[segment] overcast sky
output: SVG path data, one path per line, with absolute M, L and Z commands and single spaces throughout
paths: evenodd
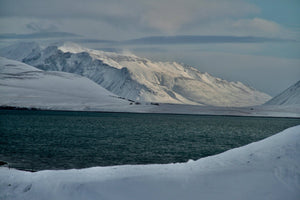
M 53 0 L 49 1 L 39 0 L 0 0 L 0 33 L 9 33 L 26 34 L 50 32 L 66 32 L 80 35 L 84 38 L 91 38 L 103 40 L 128 40 L 152 36 L 202 35 L 208 36 L 245 36 L 269 38 L 287 40 L 279 42 L 271 42 L 241 43 L 233 41 L 225 43 L 218 41 L 214 43 L 176 44 L 135 45 L 89 44 L 97 48 L 113 48 L 129 50 L 139 55 L 158 60 L 165 60 L 183 62 L 220 77 L 236 81 L 241 81 L 270 94 L 275 95 L 300 78 L 300 11 L 300 0 L 294 0 L 108 0 Z

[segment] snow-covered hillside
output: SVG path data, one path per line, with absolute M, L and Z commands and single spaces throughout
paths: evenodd
M 96 110 L 109 111 L 121 109 L 125 109 L 129 106 L 130 102 L 125 100 L 120 99 L 113 94 L 87 78 L 78 75 L 62 72 L 47 72 L 17 61 L 15 61 L 0 57 L 0 106 L 32 107 L 36 108 L 47 109 L 80 110 L 89 110 L 91 109 Z
M 265 199 L 280 200 L 284 199 L 297 200 L 300 196 L 300 126 L 296 126 L 261 141 L 250 144 L 246 146 L 234 149 L 218 155 L 184 163 L 158 165 L 135 165 L 104 167 L 97 167 L 85 169 L 80 169 L 52 171 L 27 172 L 1 167 L 0 172 L 0 199 L 13 200 L 56 199 L 72 200 L 81 199 L 130 200 L 135 199 L 152 200 L 181 199 L 190 200 L 202 199 L 219 200 L 261 200 Z
M 34 42 L 19 42 L 19 43 L 0 49 L 0 56 L 2 56 L 14 60 L 22 61 L 23 58 L 32 53 L 41 51 L 41 48 L 38 43 Z
M 280 94 L 273 98 L 269 101 L 264 104 L 269 105 L 297 105 L 297 103 L 300 107 L 300 81 L 299 81 L 284 91 Z
M 247 86 L 239 82 L 230 82 L 212 76 L 206 73 L 202 73 L 194 68 L 173 62 L 153 62 L 147 59 L 141 58 L 131 54 L 123 54 L 106 52 L 84 48 L 74 44 L 67 43 L 61 46 L 49 46 L 45 48 L 40 48 L 34 43 L 26 45 L 22 42 L 21 46 L 26 46 L 27 55 L 19 53 L 20 49 L 18 44 L 1 50 L 0 54 L 5 57 L 16 59 L 43 70 L 50 71 L 63 71 L 78 74 L 87 77 L 113 93 L 129 99 L 152 102 L 157 102 L 204 105 L 223 106 L 244 106 L 259 105 L 264 103 L 271 98 L 270 96 Z M 33 50 L 28 49 L 31 44 Z

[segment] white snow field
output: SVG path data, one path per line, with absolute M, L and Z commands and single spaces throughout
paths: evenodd
M 29 200 L 41 199 L 46 200 L 69 200 L 85 199 L 121 200 L 165 200 L 169 199 L 176 200 L 206 199 L 213 200 L 280 200 L 284 199 L 295 200 L 300 199 L 300 125 L 285 130 L 275 135 L 260 141 L 213 156 L 200 159 L 196 161 L 190 161 L 186 163 L 143 165 L 130 165 L 66 170 L 30 172 L 21 171 L 4 167 L 0 167 L 0 199 Z
M 0 57 L 0 106 L 9 106 L 33 108 L 60 110 L 89 110 L 89 109 L 105 111 L 109 111 L 121 109 L 125 109 L 129 106 L 130 102 L 126 100 L 120 99 L 118 97 L 87 78 L 74 74 L 59 72 L 42 71 L 26 64 Z
M 30 65 L 46 71 L 61 71 L 78 74 L 87 77 L 111 92 L 122 97 L 138 101 L 166 103 L 185 104 L 220 106 L 232 106 L 237 107 L 259 105 L 264 103 L 271 98 L 269 95 L 258 91 L 245 85 L 240 82 L 231 82 L 214 77 L 206 73 L 202 73 L 196 69 L 185 65 L 173 62 L 153 62 L 147 59 L 138 57 L 129 53 L 114 53 L 88 49 L 72 43 L 65 43 L 61 46 L 57 45 L 42 48 L 37 43 L 19 43 L 0 50 L 0 55 L 11 59 L 18 60 Z M 24 48 L 24 52 L 19 50 Z

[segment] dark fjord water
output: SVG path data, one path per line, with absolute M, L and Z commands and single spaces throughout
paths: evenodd
M 242 117 L 208 116 L 184 115 L 152 114 L 105 113 L 71 112 L 43 111 L 16 111 L 0 110 L 0 159 L 9 162 L 11 167 L 28 170 L 83 168 L 95 166 L 102 166 L 128 164 L 139 164 L 162 163 L 184 162 L 190 159 L 196 159 L 215 154 L 259 140 L 281 131 L 289 127 L 300 124 L 300 119 L 274 118 Z

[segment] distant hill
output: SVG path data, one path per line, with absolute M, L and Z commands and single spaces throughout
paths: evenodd
M 64 72 L 53 72 L 44 71 L 20 62 L 0 57 L 0 106 L 5 107 L 16 107 L 33 108 L 61 110 L 94 110 L 111 111 L 118 110 L 119 107 L 123 108 L 130 107 L 131 102 L 120 98 L 108 91 L 89 79 L 78 75 Z
M 295 105 L 299 104 L 300 107 L 300 81 L 299 81 L 284 91 L 267 102 L 266 101 L 265 105 Z

